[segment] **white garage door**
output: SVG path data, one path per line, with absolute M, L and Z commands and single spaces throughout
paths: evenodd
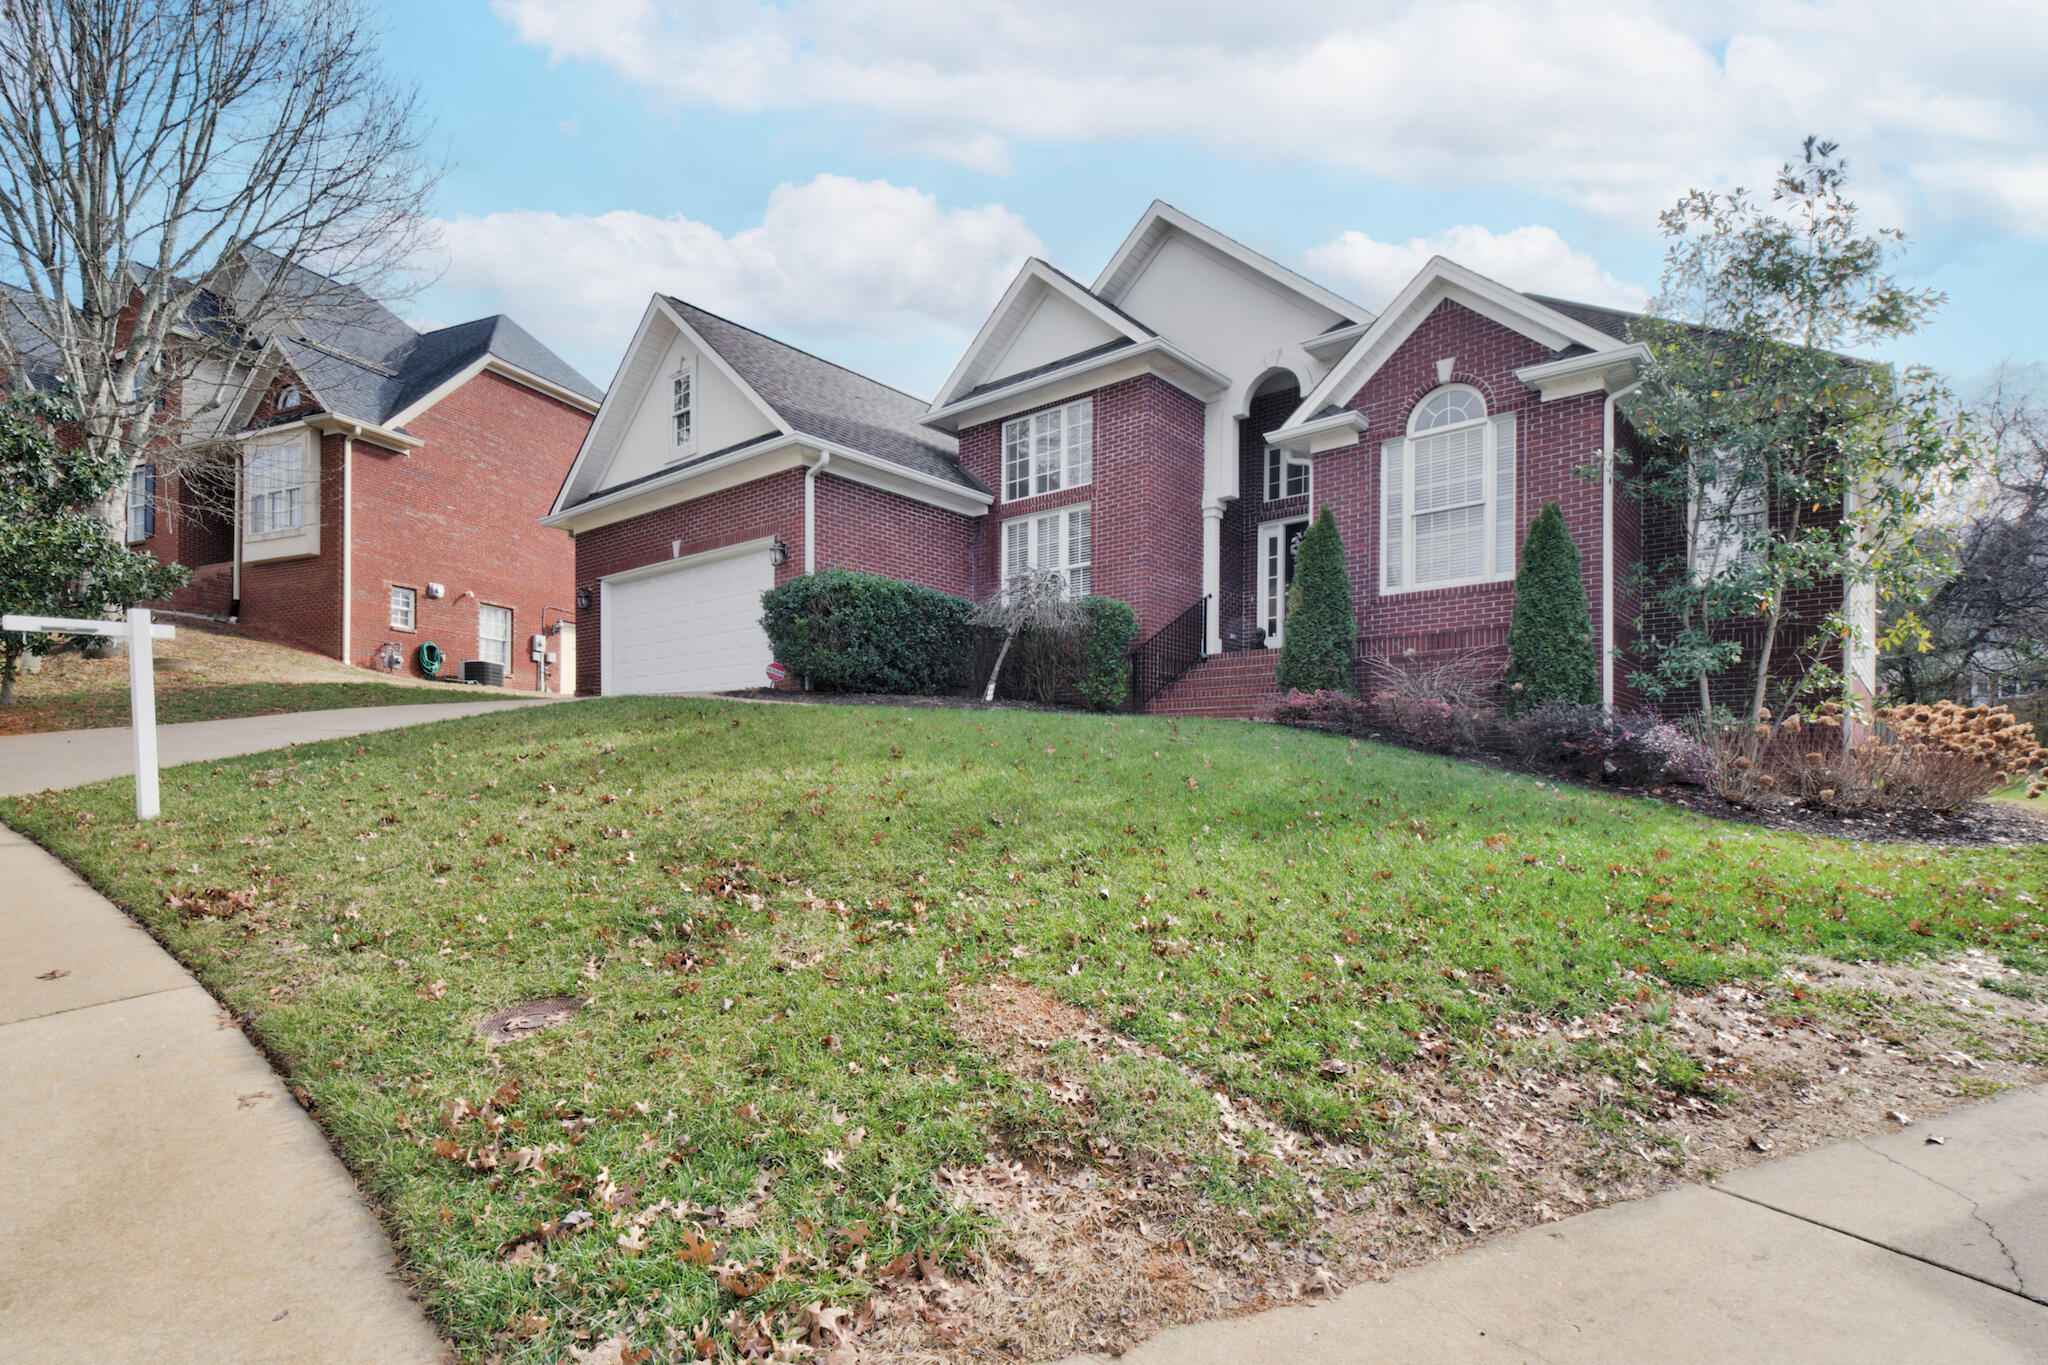
M 603 692 L 607 695 L 728 690 L 765 685 L 772 650 L 760 623 L 762 594 L 773 586 L 773 572 L 766 541 L 677 561 L 675 566 L 603 582 L 602 595 Z

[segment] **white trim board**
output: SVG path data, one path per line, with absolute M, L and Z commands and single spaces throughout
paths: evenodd
M 1307 300 L 1345 319 L 1361 322 L 1372 320 L 1374 313 L 1262 255 L 1161 200 L 1155 198 L 1091 286 L 1093 292 L 1112 305 L 1120 303 L 1165 238 L 1175 231 L 1264 279 L 1279 290 Z
M 931 405 L 930 416 L 937 416 L 982 381 L 988 366 L 1006 350 L 1013 337 L 1049 293 L 1058 295 L 1116 333 L 1134 341 L 1144 341 L 1156 335 L 1098 299 L 1047 262 L 1033 256 L 1025 262 L 939 389 Z
M 1441 256 L 1430 259 L 1282 425 L 1302 423 L 1327 406 L 1345 404 L 1372 379 L 1382 365 L 1444 301 L 1451 300 L 1556 352 L 1578 343 L 1599 354 L 1624 349 L 1624 343 Z

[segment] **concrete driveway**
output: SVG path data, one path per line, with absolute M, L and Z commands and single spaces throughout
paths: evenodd
M 334 709 L 158 726 L 160 768 L 269 750 L 275 748 L 517 708 L 551 704 L 566 698 L 539 698 L 455 702 Z M 0 737 L 0 796 L 22 795 L 46 789 L 74 786 L 133 774 L 133 740 L 130 728 L 119 727 Z

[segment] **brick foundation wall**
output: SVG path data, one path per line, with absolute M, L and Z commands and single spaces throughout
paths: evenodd
M 574 609 L 575 548 L 566 532 L 540 525 L 591 422 L 590 414 L 487 371 L 473 378 L 407 425 L 426 444 L 403 454 L 362 441 L 355 442 L 351 636 L 348 661 L 367 668 L 383 642 L 397 642 L 405 653 L 407 671 L 417 676 L 416 646 L 434 640 L 458 675 L 461 661 L 478 657 L 479 604 L 507 607 L 513 612 L 511 686 L 530 691 L 537 683 L 527 639 Z M 390 589 L 395 585 L 415 589 L 416 627 L 409 632 L 390 625 Z M 323 525 L 323 551 L 340 544 L 338 522 Z M 429 600 L 428 582 L 443 584 L 445 597 Z
M 1201 595 L 1201 510 L 1204 410 L 1200 401 L 1149 374 L 1094 391 L 1092 483 L 1081 487 L 1012 501 L 1002 500 L 1001 420 L 964 428 L 959 436 L 962 465 L 998 494 L 981 534 L 972 593 L 978 598 L 993 593 L 1000 583 L 1002 523 L 1010 518 L 1085 503 L 1091 504 L 1092 590 L 1128 602 L 1138 614 L 1141 640 L 1193 605 Z

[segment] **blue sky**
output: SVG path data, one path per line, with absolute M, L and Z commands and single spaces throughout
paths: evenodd
M 2039 71 L 2048 68 L 2048 6 L 1991 4 L 1930 9 L 1902 4 L 1423 3 L 1379 6 L 1323 0 L 1270 0 L 1256 7 L 1161 0 L 1120 5 L 1004 0 L 792 0 L 775 5 L 687 0 L 386 0 L 389 66 L 421 88 L 450 167 L 433 209 L 444 222 L 437 281 L 406 308 L 435 323 L 504 310 L 603 384 L 654 289 L 664 289 L 923 394 L 934 389 L 1024 254 L 1036 252 L 1089 279 L 1155 195 L 1373 308 L 1433 249 L 1519 287 L 1625 305 L 1641 301 L 1659 274 L 1655 211 L 1688 185 L 1759 184 L 1809 130 L 1838 138 L 1854 160 L 1869 221 L 1906 226 L 1915 240 L 1904 273 L 1952 296 L 1939 320 L 1897 353 L 1972 381 L 2000 358 L 2048 359 L 2048 151 Z

